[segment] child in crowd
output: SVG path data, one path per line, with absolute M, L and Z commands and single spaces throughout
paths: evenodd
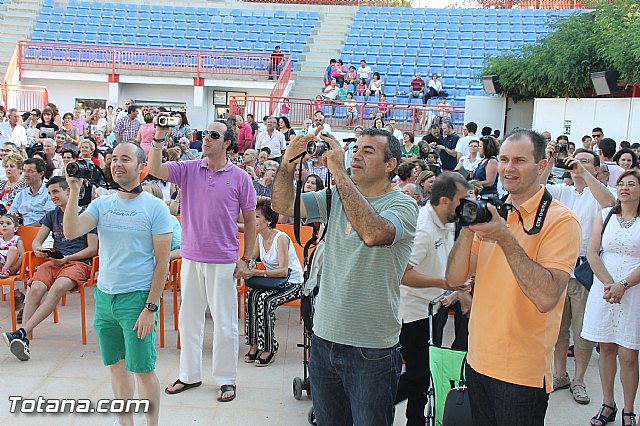
M 322 104 L 323 106 L 323 99 L 321 95 L 317 95 L 314 102 L 314 111 L 322 110 L 321 109 Z
M 349 85 L 353 85 L 354 86 L 354 88 L 357 83 L 357 74 L 356 70 L 354 66 L 350 66 L 347 73 L 346 80 L 347 81 Z
M 290 111 L 290 103 L 288 99 L 286 98 L 284 98 L 281 107 L 281 116 L 288 117 L 288 115 Z
M 23 242 L 20 236 L 16 235 L 17 230 L 19 226 L 18 220 L 14 215 L 6 214 L 0 217 L 0 232 L 3 236 L 0 240 L 0 278 L 6 278 L 11 275 L 16 273 L 20 267 L 25 250 Z
M 365 96 L 366 94 L 367 89 L 367 85 L 365 80 L 361 78 L 358 84 L 357 89 L 357 96 Z

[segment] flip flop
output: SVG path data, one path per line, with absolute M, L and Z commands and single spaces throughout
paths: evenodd
M 234 385 L 222 385 L 220 388 L 221 396 L 217 397 L 217 401 L 222 402 L 229 402 L 235 399 L 236 395 L 236 386 Z M 233 392 L 233 394 L 231 397 L 223 398 L 222 395 L 227 392 Z
M 170 394 L 177 394 L 182 392 L 191 388 L 194 388 L 199 386 L 203 383 L 201 381 L 193 383 L 186 383 L 182 382 L 179 378 L 172 385 L 173 388 L 177 385 L 182 385 L 182 388 L 177 389 L 173 390 L 170 390 L 169 387 L 165 388 L 165 393 Z

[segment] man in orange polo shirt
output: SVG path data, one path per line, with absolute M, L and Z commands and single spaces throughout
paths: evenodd
M 558 336 L 567 284 L 580 249 L 581 229 L 577 218 L 567 207 L 554 200 L 549 203 L 544 188 L 538 182 L 546 167 L 545 149 L 546 143 L 541 134 L 527 130 L 517 130 L 507 137 L 501 147 L 499 157 L 499 173 L 505 190 L 511 193 L 508 201 L 520 212 L 521 220 L 515 210 L 510 211 L 506 221 L 501 218 L 494 206 L 488 206 L 493 218 L 489 222 L 464 227 L 449 256 L 446 277 L 450 286 L 460 285 L 475 273 L 474 299 L 470 315 L 467 377 L 474 426 L 528 425 L 543 426 L 549 395 L 552 390 L 552 371 L 553 349 Z

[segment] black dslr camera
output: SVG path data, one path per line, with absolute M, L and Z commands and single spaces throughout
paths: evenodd
M 564 143 L 560 144 L 559 142 L 556 146 L 556 152 L 555 167 L 562 169 L 569 170 L 573 169 L 572 168 L 571 166 L 566 164 L 564 160 L 568 155 L 568 144 Z M 562 158 L 558 158 L 560 154 L 567 154 Z
M 307 148 L 306 150 L 308 154 L 314 157 L 319 157 L 323 155 L 326 151 L 331 149 L 328 143 L 322 140 L 312 140 L 307 143 Z M 329 136 L 329 132 L 322 132 L 321 135 L 324 136 Z
M 93 163 L 91 159 L 82 158 L 74 162 L 67 164 L 66 168 L 66 172 L 68 176 L 74 177 L 82 179 L 86 179 L 90 180 L 94 178 L 97 174 L 98 170 L 97 166 Z
M 468 226 L 476 224 L 489 222 L 492 217 L 491 213 L 488 209 L 486 205 L 491 204 L 495 206 L 500 216 L 506 221 L 508 214 L 508 208 L 506 204 L 496 196 L 481 196 L 475 200 L 464 198 L 460 200 L 460 204 L 456 209 L 456 215 L 459 221 L 462 226 Z

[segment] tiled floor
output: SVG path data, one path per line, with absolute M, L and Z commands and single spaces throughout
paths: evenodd
M 71 295 L 67 300 L 67 306 L 59 308 L 60 324 L 52 324 L 52 317 L 36 329 L 36 335 L 31 345 L 32 359 L 27 362 L 17 361 L 0 340 L 0 425 L 87 425 L 96 426 L 113 424 L 114 415 L 92 414 L 57 415 L 49 414 L 10 414 L 9 409 L 9 396 L 18 395 L 27 398 L 88 398 L 94 401 L 112 396 L 107 368 L 102 365 L 96 338 L 91 327 L 86 347 L 80 344 L 79 297 Z M 257 368 L 240 360 L 238 375 L 238 395 L 235 401 L 226 404 L 215 402 L 216 391 L 205 375 L 203 386 L 178 395 L 170 396 L 162 393 L 161 408 L 161 425 L 292 425 L 304 425 L 312 402 L 306 397 L 299 401 L 294 399 L 292 393 L 292 378 L 302 375 L 302 350 L 296 346 L 303 341 L 298 312 L 295 308 L 283 307 L 278 309 L 277 335 L 281 348 L 275 363 L 267 368 Z M 596 355 L 592 360 L 587 373 L 586 381 L 592 400 L 589 406 L 580 406 L 573 401 L 567 389 L 551 395 L 546 425 L 586 425 L 598 409 L 601 398 Z M 176 333 L 173 329 L 171 298 L 167 297 L 166 348 L 158 348 L 157 373 L 163 388 L 177 378 L 179 352 L 176 348 Z M 211 323 L 208 319 L 203 364 L 203 370 L 211 372 Z M 0 304 L 0 325 L 4 331 L 9 323 L 7 301 Z M 404 425 L 404 406 L 398 406 L 394 425 Z M 88 305 L 88 318 L 93 318 L 93 299 L 89 290 Z M 618 400 L 622 399 L 621 386 L 616 382 L 616 393 Z M 144 425 L 143 415 L 135 417 L 138 425 Z M 241 337 L 240 356 L 247 351 Z

